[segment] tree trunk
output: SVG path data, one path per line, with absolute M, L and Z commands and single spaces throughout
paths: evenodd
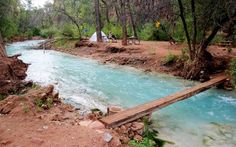
M 136 27 L 134 20 L 133 13 L 132 15 L 132 10 L 130 5 L 130 1 L 128 0 L 127 0 L 127 4 L 129 11 L 130 20 L 133 32 L 134 37 L 138 37 Z
M 80 26 L 76 20 L 76 19 L 72 17 L 69 13 L 67 13 L 65 9 L 58 9 L 57 11 L 64 14 L 66 16 L 75 24 L 78 30 L 80 38 L 81 36 L 82 38 L 81 29 L 80 31 Z
M 121 19 L 122 29 L 122 45 L 126 46 L 127 44 L 127 26 L 125 25 L 127 25 L 126 10 L 126 0 L 120 0 L 121 15 Z
M 109 7 L 106 1 L 105 0 L 101 0 L 105 6 L 105 14 L 106 20 L 108 24 L 110 23 L 109 14 Z
M 193 23 L 193 30 L 192 45 L 192 52 L 194 52 L 194 54 L 196 49 L 197 35 L 197 22 L 195 10 L 195 0 L 191 0 L 191 7 L 192 11 Z
M 97 38 L 97 42 L 102 42 L 103 41 L 102 37 L 101 28 L 101 24 L 100 11 L 100 7 L 99 0 L 95 0 L 95 7 L 96 21 L 96 30 Z
M 186 37 L 188 44 L 189 51 L 190 55 L 190 59 L 193 60 L 194 56 L 194 53 L 192 51 L 191 44 L 190 35 L 189 34 L 187 25 L 184 14 L 184 8 L 181 0 L 178 0 L 179 7 L 180 13 L 180 15 L 184 29 Z
M 116 18 L 117 18 L 116 22 L 117 20 L 117 24 L 121 23 L 120 22 L 120 15 L 118 9 L 117 5 L 116 7 L 115 5 Z

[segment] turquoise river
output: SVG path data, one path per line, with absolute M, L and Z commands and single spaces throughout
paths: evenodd
M 85 110 L 91 108 L 98 108 L 104 111 L 108 105 L 116 105 L 127 108 L 163 97 L 186 88 L 196 85 L 196 82 L 189 81 L 163 74 L 148 74 L 130 67 L 120 66 L 110 64 L 106 65 L 101 64 L 97 61 L 89 59 L 77 57 L 54 51 L 34 50 L 29 47 L 37 44 L 41 41 L 26 41 L 7 45 L 7 51 L 9 55 L 21 53 L 23 55 L 19 58 L 25 62 L 30 64 L 27 74 L 27 80 L 32 80 L 42 85 L 54 84 L 59 92 L 64 101 L 72 104 Z M 162 109 L 153 114 L 154 126 L 158 128 L 161 138 L 175 142 L 175 145 L 165 145 L 172 147 L 199 147 L 203 146 L 218 147 L 236 147 L 236 91 L 230 92 L 214 88 L 192 97 L 187 100 L 179 102 L 168 107 Z

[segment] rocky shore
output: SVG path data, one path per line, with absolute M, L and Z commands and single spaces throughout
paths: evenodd
M 54 87 L 50 85 L 46 87 L 41 87 L 36 85 L 31 82 L 27 82 L 23 88 L 16 94 L 7 96 L 4 100 L 0 101 L 0 146 L 18 146 L 16 145 L 25 146 L 65 146 L 63 145 L 72 146 L 109 146 L 113 147 L 118 146 L 129 146 L 130 140 L 142 141 L 142 134 L 144 130 L 144 123 L 140 120 L 127 124 L 115 129 L 105 128 L 105 125 L 98 120 L 104 116 L 99 110 L 93 110 L 88 114 L 84 116 L 80 114 L 80 110 L 77 109 L 70 105 L 62 103 L 57 92 L 54 91 Z

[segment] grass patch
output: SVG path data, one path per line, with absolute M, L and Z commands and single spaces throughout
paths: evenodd
M 75 48 L 75 45 L 78 40 L 79 39 L 75 39 L 71 38 L 72 39 L 60 39 L 58 40 L 54 43 L 55 47 L 59 48 L 63 48 L 67 49 L 70 48 L 68 49 Z
M 39 89 L 40 87 L 38 84 L 34 83 L 33 83 L 31 87 L 33 89 Z
M 48 109 L 52 107 L 53 103 L 53 98 L 49 97 L 48 98 L 44 100 L 40 99 L 35 99 L 35 102 L 34 100 L 35 105 L 39 108 Z
M 182 50 L 181 48 L 181 53 L 179 57 L 179 60 L 184 61 L 190 60 L 189 59 L 189 52 L 188 48 L 183 48 Z
M 7 96 L 8 95 L 2 94 L 0 94 L 0 101 L 4 100 Z
M 28 113 L 29 112 L 29 108 L 27 104 L 23 104 L 23 109 L 24 113 Z
M 164 63 L 164 65 L 169 65 L 175 62 L 178 58 L 178 56 L 173 54 L 169 52 L 170 53 L 166 56 L 165 57 L 163 61 Z

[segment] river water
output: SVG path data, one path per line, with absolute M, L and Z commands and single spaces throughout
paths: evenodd
M 163 74 L 147 74 L 133 68 L 123 66 L 111 65 L 104 65 L 94 60 L 72 56 L 67 54 L 52 51 L 34 50 L 29 48 L 29 46 L 35 45 L 41 41 L 26 41 L 24 42 L 14 43 L 7 46 L 7 51 L 10 56 L 18 53 L 22 53 L 21 59 L 25 62 L 30 64 L 27 74 L 27 80 L 32 80 L 42 85 L 54 84 L 66 102 L 70 103 L 85 110 L 89 108 L 98 108 L 104 111 L 108 105 L 117 105 L 127 108 L 163 97 L 173 93 L 198 84 L 198 83 L 189 81 Z M 172 147 L 199 147 L 203 146 L 220 147 L 236 147 L 236 91 L 228 92 L 214 88 L 192 97 L 188 100 L 182 101 L 160 110 L 153 114 L 154 123 L 153 125 L 158 128 L 161 138 L 175 142 L 175 145 L 165 145 Z

